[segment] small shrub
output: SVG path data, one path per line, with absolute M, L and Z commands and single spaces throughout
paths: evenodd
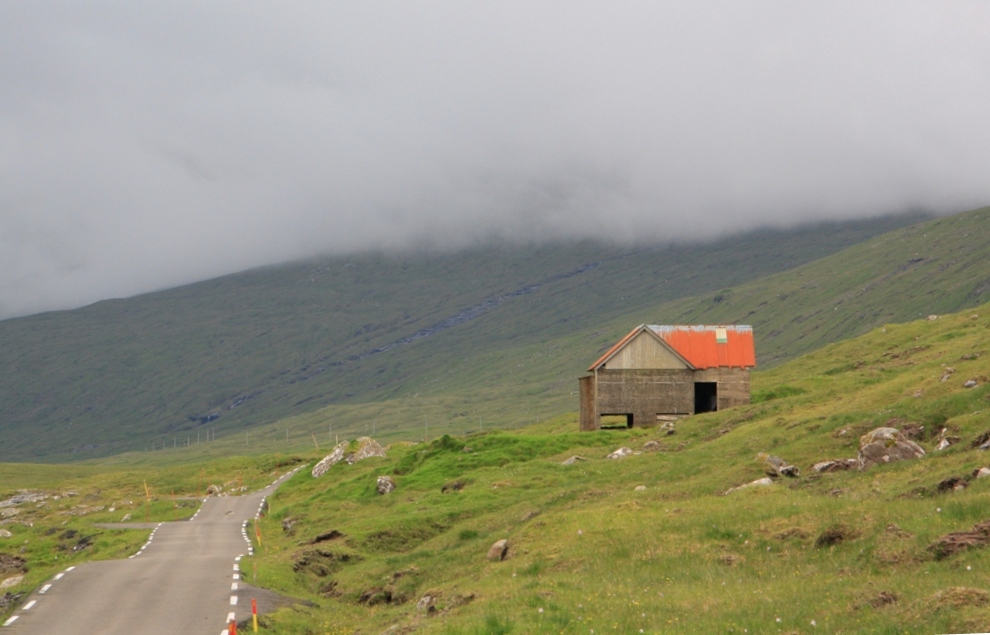
M 792 396 L 804 394 L 808 391 L 799 387 L 787 385 L 782 385 L 773 389 L 758 392 L 752 395 L 751 403 L 755 404 L 759 403 Z
M 484 628 L 476 630 L 481 635 L 507 635 L 512 632 L 514 628 L 514 624 L 512 620 L 508 618 L 492 614 L 488 614 L 485 618 Z

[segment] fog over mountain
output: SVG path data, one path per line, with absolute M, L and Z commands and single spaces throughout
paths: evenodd
M 463 3 L 59 2 L 33 1 L 0 4 L 0 318 L 85 304 L 290 259 L 371 249 L 457 248 L 492 239 L 527 241 L 596 237 L 619 241 L 659 241 L 707 238 L 754 227 L 867 216 L 916 209 L 947 213 L 990 203 L 990 130 L 985 115 L 990 98 L 990 3 L 880 2 Z

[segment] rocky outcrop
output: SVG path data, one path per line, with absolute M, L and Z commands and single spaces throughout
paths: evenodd
M 560 464 L 567 466 L 572 465 L 580 461 L 586 461 L 585 458 L 578 455 L 574 455 L 565 460 Z
M 765 474 L 773 478 L 776 478 L 784 476 L 792 478 L 800 477 L 799 468 L 789 464 L 781 458 L 765 454 L 761 454 L 757 457 L 762 460 Z
M 0 615 L 6 612 L 16 605 L 19 600 L 26 594 L 24 593 L 15 593 L 7 592 L 0 595 Z
M 393 478 L 388 475 L 384 475 L 377 478 L 376 486 L 376 490 L 379 495 L 386 495 L 395 490 L 396 484 Z
M 765 477 L 736 487 L 731 488 L 723 494 L 726 495 L 739 490 L 755 487 L 761 487 L 773 485 L 774 481 L 769 477 Z
M 607 459 L 618 459 L 627 457 L 633 455 L 634 453 L 630 448 L 626 447 L 620 447 L 620 448 L 611 453 L 606 456 Z
M 313 478 L 318 478 L 323 475 L 334 465 L 342 461 L 351 464 L 372 457 L 386 457 L 386 451 L 379 443 L 369 437 L 362 437 L 356 440 L 356 449 L 350 450 L 351 444 L 346 441 L 339 443 L 332 452 L 315 465 L 311 472 Z
M 487 553 L 487 559 L 491 561 L 498 561 L 505 560 L 508 554 L 509 544 L 507 539 L 502 539 L 492 544 Z
M 18 575 L 13 577 L 7 578 L 0 582 L 0 590 L 11 588 L 20 584 L 24 579 L 24 575 Z
M 961 440 L 959 436 L 952 436 L 948 434 L 948 429 L 943 427 L 940 431 L 939 438 L 935 449 L 939 451 L 943 450 L 957 443 Z
M 866 469 L 874 465 L 883 464 L 895 461 L 917 459 L 926 455 L 925 450 L 915 442 L 908 439 L 896 428 L 880 427 L 866 434 L 861 437 L 858 459 L 860 469 Z
M 311 473 L 314 478 L 318 478 L 322 476 L 334 465 L 344 459 L 349 443 L 345 441 L 336 445 L 332 452 L 316 464 L 312 470 Z
M 45 501 L 49 495 L 39 492 L 23 490 L 17 494 L 6 500 L 0 501 L 0 508 L 9 507 L 26 503 Z
M 990 447 L 990 431 L 986 431 L 978 436 L 971 444 L 972 447 L 983 451 L 987 451 Z
M 829 460 L 821 461 L 814 464 L 811 468 L 814 472 L 821 473 L 828 473 L 847 470 L 859 467 L 859 459 L 831 459 Z
M 373 457 L 386 457 L 386 450 L 376 441 L 369 437 L 360 437 L 356 442 L 358 447 L 354 452 L 346 454 L 345 461 L 350 464 Z

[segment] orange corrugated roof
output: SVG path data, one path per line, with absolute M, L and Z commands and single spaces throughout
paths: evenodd
M 752 327 L 747 325 L 713 326 L 704 325 L 692 326 L 666 326 L 650 325 L 648 328 L 658 335 L 697 369 L 724 367 L 755 367 L 756 363 Z M 726 342 L 722 343 L 717 342 L 717 333 L 724 329 Z
M 634 329 L 599 358 L 588 370 L 592 371 L 602 365 L 641 331 L 648 330 L 661 339 L 695 369 L 704 369 L 722 367 L 756 367 L 755 348 L 751 326 L 745 325 L 716 326 L 704 325 L 640 325 Z M 718 342 L 718 336 L 720 330 L 724 330 L 725 342 Z

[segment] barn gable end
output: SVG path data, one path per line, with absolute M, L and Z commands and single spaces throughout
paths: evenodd
M 606 360 L 600 367 L 609 370 L 680 369 L 686 369 L 691 367 L 686 360 L 675 351 L 659 337 L 649 329 L 640 329 L 629 341 Z

